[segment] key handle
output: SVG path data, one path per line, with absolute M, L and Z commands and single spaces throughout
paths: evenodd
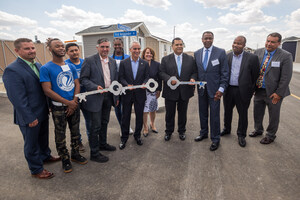
M 167 81 L 167 85 L 173 90 L 175 90 L 180 84 L 179 80 L 175 77 L 177 76 L 173 76 Z M 175 86 L 174 84 L 173 86 L 171 83 L 174 79 L 176 82 Z
M 116 96 L 120 94 L 122 90 L 122 85 L 117 81 L 113 81 L 110 86 L 108 90 L 110 92 Z
M 155 92 L 158 86 L 158 83 L 152 78 L 150 78 L 145 85 L 147 89 L 151 92 Z M 153 84 L 151 87 L 151 82 Z
M 203 81 L 197 81 L 193 82 L 187 81 L 180 81 L 175 77 L 177 76 L 173 76 L 167 81 L 167 85 L 173 90 L 174 90 L 181 84 L 188 84 L 199 85 L 199 89 L 203 88 L 204 89 L 207 82 Z M 173 80 L 177 82 L 175 83 L 177 84 L 173 85 L 171 83 Z

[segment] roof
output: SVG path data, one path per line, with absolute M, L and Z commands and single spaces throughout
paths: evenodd
M 110 24 L 112 25 L 107 25 L 93 26 L 76 33 L 76 35 L 89 35 L 98 34 L 111 33 L 119 31 L 123 31 L 119 29 L 118 30 L 117 24 Z M 121 25 L 125 25 L 131 28 L 131 30 L 133 30 L 143 25 L 144 28 L 146 32 L 150 33 L 149 31 L 143 22 L 133 22 L 131 23 L 124 23 Z
M 151 37 L 159 41 L 166 42 L 167 43 L 171 43 L 171 42 L 167 40 L 153 35 L 149 35 L 149 37 Z
M 290 37 L 285 38 L 281 41 L 283 42 L 288 41 L 296 41 L 300 40 L 300 38 L 298 37 L 292 36 Z

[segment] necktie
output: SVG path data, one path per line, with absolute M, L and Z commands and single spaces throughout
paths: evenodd
M 180 77 L 181 71 L 181 65 L 180 56 L 177 56 L 177 63 L 178 73 Z
M 260 73 L 258 79 L 256 83 L 257 87 L 260 88 L 262 87 L 264 75 L 268 62 L 270 58 L 270 54 L 268 51 L 268 54 L 260 70 Z
M 206 49 L 205 52 L 205 56 L 203 62 L 203 66 L 205 71 L 206 71 L 208 58 L 208 49 Z
M 31 68 L 35 73 L 39 78 L 39 72 L 35 64 L 32 63 L 30 66 Z

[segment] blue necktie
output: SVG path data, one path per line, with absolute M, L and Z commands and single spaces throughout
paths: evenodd
M 205 71 L 206 71 L 208 58 L 208 51 L 210 50 L 206 49 L 205 52 L 206 50 L 205 55 L 203 62 L 203 66 Z
M 178 73 L 180 77 L 181 71 L 181 65 L 180 56 L 177 56 L 177 63 Z

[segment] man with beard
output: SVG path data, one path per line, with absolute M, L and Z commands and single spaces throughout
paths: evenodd
M 259 74 L 259 64 L 258 57 L 243 50 L 246 44 L 246 38 L 243 36 L 237 36 L 232 45 L 232 52 L 227 55 L 229 68 L 229 85 L 224 95 L 223 104 L 224 102 L 224 128 L 222 132 L 221 131 L 221 136 L 231 133 L 231 125 L 232 121 L 233 109 L 236 106 L 239 115 L 237 132 L 238 138 L 238 142 L 241 147 L 246 147 L 246 142 L 245 138 L 248 125 L 248 110 L 253 93 L 255 88 L 255 84 Z
M 51 162 L 60 160 L 60 157 L 54 157 L 50 155 L 51 152 L 48 145 L 49 143 L 49 120 L 48 116 L 49 112 L 46 97 L 39 82 L 39 70 L 42 64 L 35 62 L 36 50 L 32 40 L 25 38 L 20 38 L 14 41 L 15 51 L 18 55 L 16 61 L 7 66 L 3 75 L 3 80 L 7 93 L 9 99 L 13 105 L 14 109 L 14 123 L 19 125 L 24 141 L 24 153 L 32 176 L 42 179 L 48 179 L 54 177 L 54 174 L 43 168 L 43 162 Z
M 71 160 L 80 164 L 86 164 L 88 160 L 79 154 L 79 121 L 80 113 L 78 105 L 78 98 L 74 96 L 80 92 L 80 85 L 75 67 L 71 64 L 67 64 L 64 62 L 65 50 L 64 44 L 59 39 L 55 38 L 56 39 L 48 39 L 47 46 L 53 57 L 52 61 L 49 62 L 42 66 L 40 72 L 40 79 L 44 92 L 50 99 L 53 120 L 55 128 L 55 137 L 56 147 L 59 155 L 62 159 L 62 166 L 65 173 L 72 172 L 72 167 L 68 151 L 66 147 L 66 134 L 65 136 L 67 122 L 71 133 Z

